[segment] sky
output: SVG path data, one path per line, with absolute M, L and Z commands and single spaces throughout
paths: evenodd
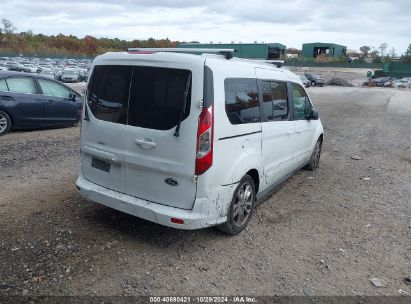
M 3 0 L 0 6 L 0 17 L 12 21 L 19 31 L 31 30 L 35 33 L 51 35 L 63 34 L 81 37 L 87 36 L 117 38 L 128 40 L 153 38 L 157 39 L 168 38 L 173 41 L 192 41 L 221 43 L 238 42 L 246 43 L 259 42 L 278 42 L 290 47 L 301 49 L 302 43 L 313 42 L 330 42 L 345 45 L 350 49 L 357 50 L 363 45 L 378 47 L 383 43 L 388 43 L 387 52 L 393 47 L 398 55 L 404 53 L 411 41 L 411 0 L 346 0 L 342 1 L 334 0 L 216 0 L 201 1 L 195 0 L 142 0 L 126 1 L 104 0 Z

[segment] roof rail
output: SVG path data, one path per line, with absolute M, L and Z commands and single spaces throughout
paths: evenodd
M 227 49 L 195 48 L 128 48 L 127 52 L 165 52 L 186 53 L 200 53 L 198 54 L 208 53 L 224 55 L 226 59 L 230 59 L 233 58 L 233 53 L 238 52 L 238 50 L 236 49 Z

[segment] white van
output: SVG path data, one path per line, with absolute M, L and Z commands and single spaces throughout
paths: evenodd
M 318 166 L 323 138 L 323 127 L 298 76 L 288 71 L 268 64 L 230 57 L 231 50 L 212 50 L 202 52 L 220 52 L 224 55 L 180 53 L 199 50 L 175 49 L 144 49 L 125 52 L 110 52 L 95 58 L 87 89 L 81 128 L 81 171 L 76 183 L 83 197 L 121 211 L 159 224 L 182 229 L 195 229 L 217 225 L 224 231 L 231 234 L 237 234 L 247 226 L 256 203 L 264 199 L 277 186 L 296 171 L 304 167 L 313 170 Z

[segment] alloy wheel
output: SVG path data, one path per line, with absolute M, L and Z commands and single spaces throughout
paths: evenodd
M 248 219 L 250 216 L 254 199 L 253 189 L 250 183 L 245 182 L 238 191 L 233 207 L 233 217 L 234 223 L 237 227 L 241 227 Z
M 7 120 L 5 116 L 0 113 L 0 133 L 4 132 L 4 131 L 7 127 Z

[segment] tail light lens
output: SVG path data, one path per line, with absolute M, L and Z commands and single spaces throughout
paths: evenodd
M 203 109 L 199 117 L 198 125 L 197 140 L 197 145 L 195 171 L 195 175 L 200 175 L 207 171 L 212 165 L 213 155 L 213 107 L 212 106 Z

